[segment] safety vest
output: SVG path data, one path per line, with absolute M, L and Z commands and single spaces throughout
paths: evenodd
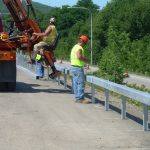
M 77 56 L 77 52 L 79 49 L 82 50 L 82 54 L 84 57 L 84 50 L 80 45 L 76 44 L 72 49 L 71 54 L 71 65 L 75 66 L 84 67 L 85 64 L 84 61 L 78 59 Z
M 57 31 L 54 25 L 50 25 L 50 26 L 52 29 L 52 31 L 48 34 L 50 35 L 45 36 L 43 39 L 43 41 L 47 43 L 49 45 L 54 45 L 58 34 L 57 35 Z
M 37 54 L 36 56 L 36 60 L 39 61 L 41 59 L 41 55 Z

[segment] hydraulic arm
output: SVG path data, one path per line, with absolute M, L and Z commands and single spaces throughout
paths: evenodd
M 35 20 L 30 19 L 29 16 L 29 10 L 31 10 L 35 17 L 35 13 L 30 0 L 26 0 L 26 2 L 28 13 L 25 9 L 23 5 L 20 0 L 3 0 L 4 3 L 8 9 L 11 14 L 11 15 L 13 18 L 17 28 L 18 28 L 18 30 L 22 32 L 28 30 L 30 30 L 30 32 L 41 32 L 41 31 L 38 25 Z
M 20 35 L 19 35 L 16 37 L 9 40 L 16 41 L 17 45 L 18 46 L 23 49 L 26 49 L 30 51 L 32 50 L 34 44 L 40 41 L 42 39 L 35 37 L 33 37 L 32 34 L 34 32 L 40 33 L 41 31 L 38 24 L 37 23 L 35 19 L 34 20 L 29 18 L 29 10 L 30 12 L 30 9 L 35 17 L 35 13 L 30 0 L 26 0 L 26 3 L 27 9 L 26 11 L 21 1 L 19 0 L 3 0 L 4 3 L 8 9 L 11 15 L 12 16 L 15 23 L 16 28 L 20 31 Z

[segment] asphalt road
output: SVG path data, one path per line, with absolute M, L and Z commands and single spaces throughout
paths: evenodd
M 121 120 L 120 114 L 117 113 L 111 110 L 107 112 L 105 111 L 103 105 L 89 104 L 81 104 L 73 102 L 73 96 L 70 92 L 70 90 L 64 90 L 62 86 L 58 86 L 56 82 L 52 81 L 41 81 L 35 80 L 32 75 L 25 71 L 18 70 L 17 77 L 17 88 L 16 92 L 12 93 L 0 93 L 0 150 L 128 150 L 150 150 L 150 132 L 144 132 L 141 125 L 134 121 L 129 119 L 125 120 Z
M 129 74 L 129 78 L 125 78 L 124 81 L 126 83 L 132 84 L 136 84 L 138 86 L 143 86 L 143 85 L 148 89 L 150 89 L 150 77 L 146 77 L 132 74 Z

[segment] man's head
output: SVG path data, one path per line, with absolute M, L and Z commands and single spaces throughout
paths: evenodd
M 56 22 L 56 20 L 53 16 L 51 19 L 50 17 L 49 23 L 51 24 L 55 24 Z
M 83 35 L 81 36 L 80 36 L 79 41 L 83 47 L 84 46 L 85 46 L 89 40 L 87 36 Z

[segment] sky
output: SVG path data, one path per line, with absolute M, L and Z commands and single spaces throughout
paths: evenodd
M 61 7 L 63 5 L 67 5 L 72 6 L 76 4 L 78 0 L 33 0 L 33 1 L 48 5 L 54 7 Z M 93 0 L 93 3 L 98 5 L 99 6 L 101 7 L 99 8 L 103 8 L 107 3 L 107 1 L 110 2 L 108 1 L 112 1 L 110 0 Z

